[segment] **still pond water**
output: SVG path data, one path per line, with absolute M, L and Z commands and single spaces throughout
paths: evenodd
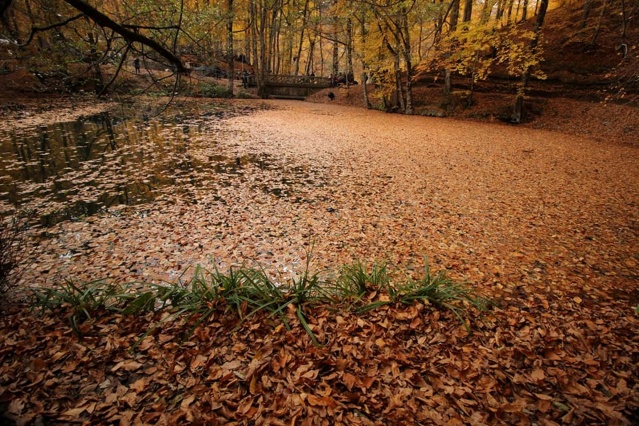
M 271 170 L 284 167 L 266 154 L 235 154 L 228 144 L 219 144 L 221 113 L 209 113 L 192 120 L 186 120 L 176 117 L 159 120 L 122 119 L 108 112 L 68 122 L 54 123 L 44 126 L 17 129 L 10 132 L 0 132 L 0 202 L 2 212 L 18 209 L 43 225 L 49 226 L 64 220 L 72 220 L 97 213 L 118 205 L 131 205 L 149 202 L 167 195 L 186 194 L 194 190 L 213 190 L 218 185 L 230 186 L 249 169 Z M 279 183 L 260 186 L 275 195 L 286 197 L 292 185 L 309 179 L 309 175 L 302 167 L 287 167 L 286 173 L 280 174 Z

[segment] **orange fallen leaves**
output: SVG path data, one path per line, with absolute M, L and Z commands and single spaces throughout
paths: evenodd
M 285 128 L 286 118 L 276 114 L 250 122 L 255 135 L 273 128 L 283 131 L 272 146 L 259 147 L 274 157 L 312 154 L 315 164 L 303 164 L 297 172 L 311 182 L 281 183 L 281 168 L 257 167 L 229 188 L 214 182 L 215 195 L 193 192 L 189 201 L 173 195 L 151 206 L 65 224 L 36 237 L 32 279 L 109 271 L 116 277 L 174 276 L 208 253 L 227 265 L 253 258 L 278 267 L 296 265 L 303 259 L 290 251 L 317 237 L 317 254 L 324 267 L 357 257 L 383 258 L 389 250 L 397 264 L 413 265 L 414 254 L 425 250 L 433 262 L 469 279 L 493 298 L 498 306 L 484 316 L 472 314 L 470 335 L 451 313 L 442 313 L 423 305 L 392 305 L 360 315 L 337 307 L 315 307 L 308 312 L 310 326 L 326 345 L 316 349 L 294 317 L 291 330 L 261 313 L 241 323 L 220 310 L 189 335 L 185 326 L 169 321 L 133 346 L 159 317 L 100 316 L 82 325 L 82 340 L 73 335 L 64 318 L 42 318 L 23 308 L 0 318 L 0 405 L 10 417 L 23 422 L 76 422 L 90 424 L 453 424 L 621 424 L 635 422 L 639 405 L 639 321 L 628 306 L 635 296 L 632 253 L 636 248 L 634 188 L 624 193 L 616 183 L 628 181 L 631 167 L 607 168 L 599 158 L 633 158 L 588 144 L 582 151 L 572 143 L 529 134 L 537 151 L 524 155 L 517 134 L 499 126 L 499 137 L 489 145 L 471 137 L 468 143 L 449 128 L 452 149 L 432 139 L 427 131 L 413 128 L 416 136 L 391 144 L 386 128 L 372 120 L 356 128 L 363 134 L 371 126 L 389 147 L 373 153 L 368 138 L 361 142 L 348 136 L 346 119 L 335 114 L 329 143 L 345 145 L 315 147 L 305 133 L 318 131 L 307 117 L 302 128 Z M 233 143 L 222 148 L 244 158 L 253 147 L 235 144 L 236 132 L 218 128 Z M 559 162 L 550 153 L 568 149 L 580 160 Z M 603 208 L 580 208 L 592 195 Z M 576 179 L 583 173 L 588 177 L 568 189 L 566 176 Z M 448 170 L 454 167 L 472 174 L 459 179 Z M 389 161 L 389 149 L 400 163 Z M 602 174 L 612 189 L 599 182 Z M 259 186 L 274 181 L 273 189 Z M 476 166 L 483 161 L 491 170 Z

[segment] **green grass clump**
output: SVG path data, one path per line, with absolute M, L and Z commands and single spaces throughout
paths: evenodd
M 388 273 L 388 267 L 387 263 L 373 263 L 370 268 L 359 260 L 354 263 L 343 265 L 337 278 L 335 288 L 342 293 L 344 297 L 351 297 L 360 298 L 371 291 L 388 290 L 390 287 L 390 277 Z
M 79 323 L 91 319 L 96 313 L 106 310 L 113 310 L 122 305 L 121 302 L 126 300 L 122 286 L 103 280 L 99 280 L 86 283 L 76 283 L 70 280 L 68 280 L 55 288 L 47 288 L 34 291 L 34 305 L 44 310 L 55 310 L 64 308 L 72 310 L 69 319 L 72 327 L 77 331 Z
M 117 285 L 103 280 L 80 284 L 69 281 L 55 288 L 34 290 L 34 305 L 46 310 L 71 309 L 70 322 L 77 331 L 79 322 L 92 319 L 99 311 L 113 311 L 125 314 L 134 314 L 166 310 L 170 312 L 156 327 L 166 321 L 183 318 L 195 328 L 217 312 L 233 311 L 241 322 L 260 311 L 281 319 L 286 327 L 290 330 L 290 313 L 294 314 L 315 345 L 320 345 L 308 322 L 308 306 L 325 304 L 337 309 L 355 309 L 356 313 L 362 314 L 385 305 L 423 303 L 453 312 L 465 324 L 464 315 L 468 307 L 485 308 L 485 300 L 476 296 L 473 291 L 449 278 L 445 272 L 432 273 L 427 261 L 422 276 L 402 275 L 386 263 L 374 263 L 369 266 L 360 261 L 342 266 L 334 278 L 324 278 L 317 272 L 312 272 L 309 259 L 301 273 L 289 278 L 273 278 L 265 269 L 248 267 L 230 268 L 226 273 L 216 269 L 208 270 L 198 265 L 190 278 L 184 281 L 184 274 L 177 282 L 146 285 L 139 284 Z

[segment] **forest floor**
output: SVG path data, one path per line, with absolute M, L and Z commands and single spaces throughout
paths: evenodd
M 181 341 L 189 326 L 167 321 L 132 350 L 134 343 L 160 318 L 153 314 L 137 317 L 103 314 L 82 325 L 83 337 L 76 336 L 64 315 L 53 316 L 32 311 L 19 300 L 0 318 L 0 399 L 8 418 L 20 423 L 159 424 L 634 424 L 639 420 L 639 290 L 639 156 L 636 136 L 639 124 L 635 108 L 554 98 L 542 100 L 544 112 L 522 126 L 507 125 L 494 118 L 499 113 L 477 113 L 464 119 L 405 116 L 352 107 L 355 89 L 337 89 L 335 102 L 318 93 L 312 102 L 237 100 L 224 103 L 241 110 L 259 103 L 259 109 L 215 122 L 213 129 L 221 150 L 239 159 L 259 154 L 275 160 L 277 168 L 244 165 L 244 177 L 211 193 L 197 192 L 189 199 L 178 197 L 58 225 L 29 235 L 22 287 L 52 286 L 69 277 L 85 280 L 107 277 L 120 281 L 170 279 L 169 271 L 182 271 L 211 257 L 228 265 L 252 262 L 281 270 L 302 268 L 309 245 L 313 245 L 313 269 L 332 270 L 357 259 L 365 261 L 385 260 L 404 269 L 420 268 L 426 255 L 434 269 L 443 270 L 495 303 L 488 312 L 468 311 L 469 333 L 452 313 L 417 304 L 388 306 L 362 314 L 332 306 L 308 307 L 309 326 L 324 345 L 315 346 L 293 313 L 288 314 L 292 329 L 261 313 L 240 324 L 231 312 L 216 312 L 185 341 Z M 6 130 L 89 113 L 114 106 L 87 98 L 23 99 L 4 99 L 0 129 Z M 213 99 L 183 99 L 182 110 L 198 118 Z M 477 94 L 478 108 L 490 95 Z

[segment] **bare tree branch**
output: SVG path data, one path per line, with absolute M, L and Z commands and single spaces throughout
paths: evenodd
M 48 26 L 42 27 L 33 26 L 29 37 L 27 41 L 22 45 L 24 46 L 29 45 L 33 39 L 36 33 L 41 32 L 48 31 L 55 28 L 64 26 L 80 18 L 84 17 L 84 14 L 79 14 L 65 20 Z
M 100 26 L 109 28 L 122 36 L 129 42 L 137 42 L 147 46 L 169 61 L 176 66 L 178 73 L 188 74 L 189 71 L 178 57 L 156 41 L 133 31 L 116 22 L 84 1 L 80 0 L 65 0 L 65 2 L 76 9 L 81 12 Z
M 104 95 L 115 81 L 117 78 L 125 62 L 127 57 L 127 53 L 129 52 L 131 45 L 127 43 L 126 49 L 124 53 L 121 58 L 117 68 L 113 76 L 110 80 L 102 89 L 98 95 L 98 97 L 100 97 Z

